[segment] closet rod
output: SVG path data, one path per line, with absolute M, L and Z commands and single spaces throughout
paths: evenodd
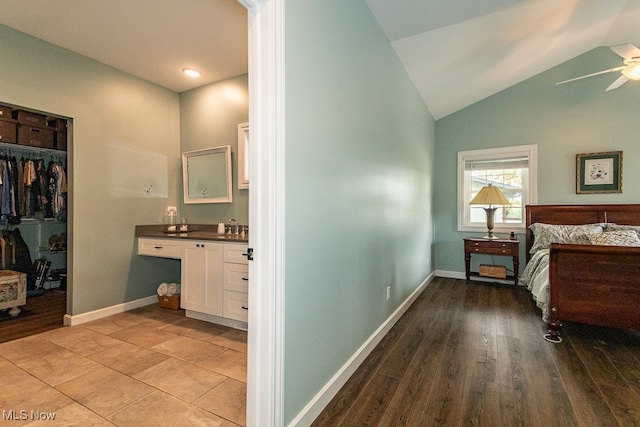
M 4 143 L 0 142 L 0 149 L 14 150 L 19 151 L 27 151 L 43 153 L 47 153 L 53 155 L 61 155 L 66 156 L 67 152 L 66 151 L 51 149 L 27 146 L 10 143 Z

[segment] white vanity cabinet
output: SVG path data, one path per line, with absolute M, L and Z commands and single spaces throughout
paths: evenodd
M 237 244 L 224 244 L 224 251 L 223 276 L 223 317 L 238 320 L 244 322 L 248 322 L 248 262 L 246 256 L 242 255 L 247 252 L 247 245 Z
M 216 316 L 223 316 L 223 256 L 224 244 L 212 241 L 182 241 L 181 272 L 181 308 L 195 311 Z
M 138 255 L 177 259 L 181 260 L 181 286 L 180 307 L 186 310 L 186 316 L 193 318 L 245 329 L 248 318 L 248 262 L 246 256 L 248 245 L 244 242 L 225 242 L 218 240 L 175 238 L 162 238 L 138 237 Z

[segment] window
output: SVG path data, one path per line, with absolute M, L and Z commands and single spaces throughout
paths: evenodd
M 536 187 L 536 165 L 537 145 L 524 145 L 508 147 L 458 152 L 458 231 L 470 231 L 481 232 L 486 231 L 486 215 L 482 206 L 472 206 L 468 204 L 483 186 L 490 184 L 501 189 L 507 199 L 511 202 L 510 206 L 500 207 L 496 212 L 494 218 L 495 225 L 494 232 L 523 231 L 525 226 L 525 205 L 536 203 L 537 194 Z

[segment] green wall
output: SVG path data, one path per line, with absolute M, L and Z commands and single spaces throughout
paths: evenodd
M 456 201 L 457 183 L 457 152 L 463 150 L 530 144 L 538 144 L 538 204 L 640 203 L 640 198 L 635 186 L 640 180 L 640 145 L 637 138 L 640 133 L 640 114 L 637 106 L 640 95 L 640 83 L 630 82 L 613 91 L 605 92 L 606 88 L 618 77 L 619 73 L 610 73 L 558 86 L 556 82 L 616 66 L 621 59 L 609 49 L 602 47 L 593 50 L 464 109 L 437 121 L 436 127 L 434 214 L 436 223 L 435 244 L 435 267 L 438 272 L 464 272 L 462 238 L 474 233 L 457 231 Z M 575 154 L 623 150 L 623 192 L 615 194 L 575 194 L 576 173 Z M 521 257 L 524 257 L 524 242 L 521 246 Z
M 226 222 L 233 217 L 241 224 L 248 224 L 248 189 L 238 190 L 238 169 L 237 124 L 248 122 L 248 78 L 247 74 L 194 89 L 180 94 L 180 129 L 181 151 L 189 151 L 227 145 L 231 145 L 232 151 L 233 203 L 209 204 L 195 204 L 185 205 L 183 201 L 182 180 L 178 191 L 180 202 L 179 215 L 186 217 L 190 223 L 210 224 L 217 223 L 221 218 Z
M 72 289 L 72 305 L 70 314 L 78 314 L 153 295 L 158 284 L 164 281 L 179 281 L 179 262 L 136 256 L 134 229 L 135 224 L 160 223 L 167 205 L 177 204 L 177 187 L 180 168 L 179 99 L 176 93 L 128 75 L 102 64 L 0 25 L 0 101 L 73 119 L 73 137 L 68 173 L 71 193 L 68 233 L 71 244 L 69 278 Z M 143 190 L 152 184 L 154 191 L 149 195 Z
M 364 1 L 325 0 L 301 0 L 285 4 L 286 141 L 285 288 L 285 347 L 284 388 L 285 420 L 288 424 L 386 319 L 432 273 L 432 208 L 434 121 Z M 386 286 L 392 286 L 391 299 L 386 301 Z

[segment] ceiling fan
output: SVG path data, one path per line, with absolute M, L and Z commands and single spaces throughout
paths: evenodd
M 624 65 L 617 67 L 562 81 L 555 84 L 558 85 L 594 76 L 611 72 L 621 71 L 622 75 L 611 84 L 605 91 L 609 91 L 618 88 L 629 80 L 640 80 L 640 49 L 637 47 L 630 44 L 621 44 L 623 45 L 611 46 L 612 51 L 622 57 Z

